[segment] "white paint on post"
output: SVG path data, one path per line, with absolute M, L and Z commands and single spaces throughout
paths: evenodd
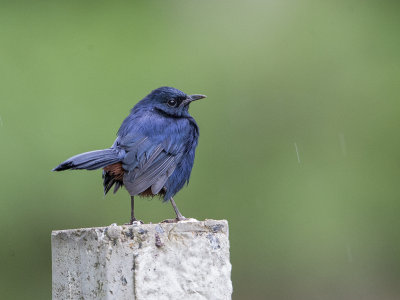
M 231 299 L 232 289 L 229 254 L 228 221 L 205 220 L 207 221 L 188 221 L 166 224 L 158 224 L 130 225 L 118 226 L 114 224 L 107 227 L 52 231 L 52 287 L 53 299 L 116 299 L 120 300 L 129 299 L 141 300 L 162 299 Z

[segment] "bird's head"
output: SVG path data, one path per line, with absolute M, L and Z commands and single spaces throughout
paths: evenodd
M 187 115 L 188 113 L 189 104 L 194 101 L 205 98 L 207 96 L 196 94 L 192 95 L 188 95 L 181 91 L 177 89 L 170 87 L 161 87 L 154 90 L 141 101 L 147 105 L 161 113 L 163 113 L 172 116 L 178 117 Z

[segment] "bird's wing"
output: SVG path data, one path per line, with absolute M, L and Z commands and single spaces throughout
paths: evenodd
M 118 146 L 122 148 L 126 151 L 126 155 L 122 162 L 123 168 L 127 171 L 124 176 L 124 184 L 131 195 L 136 195 L 150 188 L 153 194 L 157 194 L 164 186 L 167 180 L 173 173 L 177 165 L 181 160 L 184 151 L 183 144 L 169 137 L 163 140 L 141 136 L 128 135 L 120 139 Z

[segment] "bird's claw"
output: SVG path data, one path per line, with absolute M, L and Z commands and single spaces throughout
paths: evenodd
M 176 223 L 180 221 L 186 221 L 190 220 L 190 219 L 183 216 L 179 217 L 178 217 L 174 219 L 167 219 L 162 221 L 161 223 Z
M 164 220 L 160 223 L 175 223 L 179 220 L 175 219 L 167 219 L 165 220 Z
M 141 225 L 145 223 L 143 221 L 134 219 L 135 220 L 131 220 L 129 223 L 123 224 L 126 225 Z

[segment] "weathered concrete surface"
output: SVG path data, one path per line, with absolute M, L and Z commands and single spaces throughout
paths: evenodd
M 116 299 L 120 300 L 129 299 L 141 300 L 162 299 L 231 299 L 232 288 L 231 279 L 231 267 L 229 256 L 228 221 L 205 220 L 207 221 L 185 221 L 176 223 L 146 224 L 139 224 L 118 226 L 114 224 L 107 227 L 52 231 L 52 287 L 53 299 Z

